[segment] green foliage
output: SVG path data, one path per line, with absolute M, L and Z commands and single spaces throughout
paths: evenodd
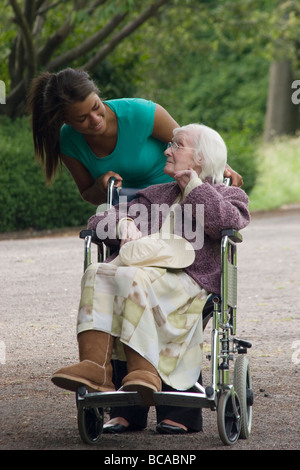
M 68 172 L 64 169 L 59 173 L 53 185 L 46 187 L 45 179 L 40 167 L 35 160 L 33 153 L 32 137 L 30 127 L 26 118 L 19 119 L 13 122 L 6 118 L 0 117 L 0 140 L 1 144 L 0 163 L 0 232 L 4 232 L 32 228 L 39 230 L 46 229 L 86 225 L 88 219 L 95 211 L 95 207 L 82 200 L 74 183 Z
M 285 137 L 276 139 L 271 143 L 258 145 L 256 152 L 258 163 L 258 170 L 257 183 L 250 194 L 250 210 L 254 211 L 259 210 L 271 210 L 282 207 L 284 205 L 299 204 L 300 200 L 300 188 L 299 184 L 300 164 L 299 153 L 300 137 Z
M 244 184 L 243 189 L 249 194 L 255 185 L 257 176 L 256 141 L 251 140 L 247 134 L 233 132 L 228 134 L 221 133 L 226 143 L 228 151 L 228 164 L 243 177 Z
M 263 128 L 268 82 L 267 84 L 268 62 L 250 53 L 239 55 L 230 55 L 226 52 L 215 54 L 213 60 L 204 60 L 194 67 L 194 71 L 190 78 L 182 86 L 182 92 L 185 97 L 186 111 L 182 111 L 182 119 L 203 120 L 209 125 L 223 132 L 243 132 L 249 135 L 259 135 Z
M 138 58 L 134 53 L 125 57 L 114 56 L 109 60 L 104 60 L 101 64 L 92 74 L 93 78 L 99 86 L 102 99 L 115 99 L 134 96 L 136 92 L 136 88 L 133 80 L 132 71 Z

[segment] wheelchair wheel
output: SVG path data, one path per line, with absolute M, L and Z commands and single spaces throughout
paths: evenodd
M 247 357 L 243 355 L 237 357 L 234 366 L 234 388 L 239 398 L 240 404 L 241 422 L 241 426 L 240 439 L 246 439 L 250 436 L 252 423 L 252 411 L 253 399 L 252 382 L 249 362 Z
M 102 434 L 104 417 L 104 412 L 102 408 L 97 408 L 87 407 L 83 404 L 79 404 L 78 409 L 78 428 L 80 436 L 83 442 L 90 445 L 94 445 L 98 443 L 100 439 Z
M 232 396 L 232 392 L 229 390 L 222 392 L 218 402 L 217 413 L 217 423 L 218 427 L 219 435 L 222 441 L 226 445 L 232 445 L 236 443 L 239 438 L 240 432 L 240 406 L 239 399 L 236 393 Z

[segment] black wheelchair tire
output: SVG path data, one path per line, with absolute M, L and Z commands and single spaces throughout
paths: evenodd
M 222 392 L 218 401 L 217 412 L 217 423 L 218 427 L 219 435 L 222 441 L 226 445 L 232 445 L 236 443 L 239 438 L 240 432 L 240 418 L 235 416 L 233 408 L 232 398 L 232 394 L 231 390 L 227 390 Z M 237 407 L 238 412 L 240 413 L 240 406 L 239 399 L 236 393 L 234 391 L 234 397 L 235 403 Z
M 252 381 L 249 360 L 245 355 L 241 355 L 236 358 L 234 366 L 234 388 L 239 398 L 240 404 L 241 422 L 241 426 L 240 439 L 248 439 L 250 435 L 251 431 L 252 421 L 252 410 L 253 400 Z
M 98 444 L 101 438 L 103 429 L 104 416 L 104 412 L 102 408 L 98 408 L 88 407 L 83 404 L 78 404 L 78 412 L 77 416 L 78 420 L 78 427 L 79 433 L 81 438 L 84 443 L 90 445 L 94 445 Z

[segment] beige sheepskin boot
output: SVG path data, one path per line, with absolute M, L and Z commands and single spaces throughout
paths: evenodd
M 161 380 L 155 367 L 138 353 L 126 345 L 123 346 L 127 361 L 127 368 L 128 374 L 123 378 L 121 390 L 124 391 L 138 391 L 143 400 L 143 405 L 148 406 L 154 405 L 153 392 L 161 391 Z
M 85 385 L 89 392 L 102 391 L 102 392 L 115 391 L 114 385 L 112 382 L 112 374 L 111 357 L 114 339 L 110 334 L 101 331 L 89 330 L 78 334 L 79 358 L 80 362 L 74 365 L 62 368 L 54 373 L 51 380 L 57 386 L 64 389 L 72 391 L 76 391 L 80 386 Z

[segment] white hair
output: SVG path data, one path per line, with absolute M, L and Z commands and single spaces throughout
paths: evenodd
M 224 172 L 227 160 L 227 149 L 224 141 L 218 132 L 211 128 L 202 124 L 188 124 L 188 125 L 177 128 L 173 130 L 174 136 L 182 132 L 188 132 L 194 140 L 195 150 L 194 158 L 197 164 L 201 160 L 202 171 L 199 176 L 203 180 L 208 177 L 212 178 L 212 183 L 219 183 L 223 182 L 224 176 Z

